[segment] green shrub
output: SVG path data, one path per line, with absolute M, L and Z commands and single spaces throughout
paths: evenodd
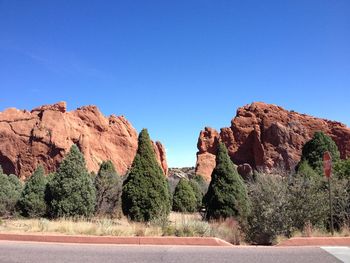
M 295 231 L 305 231 L 306 226 L 311 226 L 321 230 L 329 228 L 330 217 L 327 185 L 325 179 L 317 175 L 306 162 L 300 168 L 297 174 L 287 177 L 257 174 L 256 181 L 249 184 L 249 194 L 252 205 L 251 213 L 248 219 L 248 224 L 246 230 L 247 240 L 254 244 L 267 245 L 275 243 L 277 235 L 283 235 L 289 237 Z M 347 224 L 349 217 L 349 208 L 350 201 L 349 196 L 346 191 L 346 180 L 341 181 L 334 178 L 332 182 L 334 218 L 336 229 Z
M 218 147 L 216 158 L 216 166 L 213 171 L 211 177 L 211 181 L 207 192 L 203 199 L 206 210 L 206 219 L 214 219 L 236 217 L 241 223 L 244 222 L 249 213 L 249 202 L 246 187 L 242 179 L 235 168 L 228 154 L 226 146 L 221 142 Z
M 197 207 L 197 200 L 194 192 L 192 187 L 187 179 L 182 178 L 177 185 L 173 196 L 173 211 L 180 212 L 195 212 Z
M 292 229 L 292 224 L 291 219 L 288 214 L 288 202 L 287 198 L 288 188 L 288 183 L 283 180 L 286 180 L 279 176 L 262 174 L 257 174 L 255 182 L 250 183 L 248 188 L 249 190 L 249 195 L 251 202 L 251 212 L 248 218 L 248 223 L 246 229 L 245 229 L 247 241 L 253 244 L 264 245 L 270 245 L 276 242 L 277 235 L 288 235 Z
M 350 227 L 350 178 L 339 178 L 333 177 L 331 183 L 332 192 L 333 212 L 334 226 L 336 230 L 340 230 L 343 227 Z M 328 217 L 328 223 L 331 221 Z M 328 198 L 327 203 L 328 205 Z
M 33 174 L 27 181 L 19 199 L 19 208 L 23 216 L 32 218 L 37 217 L 41 217 L 45 215 L 47 211 L 47 207 L 45 199 L 45 193 L 47 184 L 47 180 L 44 174 L 44 170 L 42 166 L 39 166 Z
M 337 146 L 333 140 L 322 132 L 316 132 L 311 140 L 306 143 L 303 147 L 302 152 L 302 161 L 307 161 L 311 167 L 315 170 L 320 174 L 323 174 L 323 154 L 327 151 L 329 151 L 331 155 L 334 162 L 338 161 L 340 158 L 340 154 Z
M 297 173 L 286 177 L 271 175 L 265 175 L 257 174 L 255 181 L 249 184 L 249 194 L 252 205 L 251 213 L 248 219 L 248 224 L 246 230 L 247 240 L 254 244 L 274 244 L 278 235 L 283 235 L 288 237 L 296 230 L 304 232 L 313 227 L 322 231 L 330 228 L 330 221 L 328 184 L 326 178 L 321 174 L 322 167 L 320 166 L 322 162 L 320 158 L 314 163 L 318 163 L 315 170 L 309 164 L 308 159 L 306 157 L 299 162 Z M 346 174 L 346 164 L 342 167 L 335 169 L 337 176 L 332 177 L 332 196 L 334 225 L 337 230 L 350 225 L 350 180 L 343 174 Z M 322 156 L 321 151 L 313 151 L 313 155 L 316 159 L 317 152 Z M 325 139 L 323 135 L 318 134 L 314 137 Z M 335 162 L 339 164 L 340 160 Z M 329 151 L 332 147 L 327 148 Z
M 130 171 L 126 179 L 123 184 L 122 195 L 122 205 L 123 213 L 132 220 L 137 221 L 151 221 L 161 217 L 167 217 L 170 211 L 170 192 L 168 184 L 162 170 L 157 162 L 153 147 L 148 133 L 146 129 L 144 129 L 139 133 L 138 145 L 138 149 Z
M 340 160 L 334 163 L 334 173 L 337 177 L 342 179 L 346 179 L 350 180 L 350 158 L 345 160 Z
M 321 177 L 309 164 L 306 160 L 304 160 L 300 162 L 298 169 L 297 175 L 299 175 L 299 176 L 309 180 L 316 180 L 320 178 Z
M 336 229 L 339 229 L 344 226 L 350 224 L 349 219 L 350 201 L 349 197 L 350 193 L 350 159 L 346 160 L 340 160 L 340 154 L 336 144 L 330 137 L 320 132 L 316 132 L 312 140 L 306 143 L 303 148 L 302 160 L 298 168 L 298 175 L 304 176 L 299 171 L 302 167 L 303 163 L 307 162 L 315 171 L 320 177 L 324 178 L 323 171 L 323 155 L 325 151 L 329 151 L 331 154 L 333 162 L 332 190 L 333 196 L 332 200 L 333 204 L 334 224 Z M 300 215 L 300 218 L 304 218 L 306 221 L 307 215 L 312 218 L 311 223 L 312 225 L 316 224 L 317 226 L 322 225 L 330 229 L 330 219 L 328 203 L 328 185 L 323 178 L 320 183 L 313 181 L 311 183 L 313 187 L 309 187 L 301 193 L 297 199 L 299 203 L 302 202 L 303 194 L 308 195 L 303 199 L 309 199 L 303 201 L 308 205 L 302 205 L 305 209 L 304 216 Z M 320 213 L 318 221 L 316 215 L 310 215 L 315 212 Z M 314 203 L 315 208 L 309 207 L 312 203 Z M 310 168 L 307 168 L 309 174 L 312 173 Z M 322 206 L 317 204 L 327 204 Z M 322 222 L 321 218 L 326 218 Z M 300 224 L 296 227 L 300 228 Z
M 110 216 L 112 217 L 119 216 L 119 212 L 121 209 L 121 199 L 122 185 L 122 181 L 120 177 L 117 173 L 112 162 L 110 161 L 104 161 L 100 166 L 98 173 L 95 177 L 94 183 L 96 190 L 96 201 L 95 214 L 99 216 Z
M 8 175 L 10 176 L 4 175 L 0 166 L 0 216 L 11 216 L 15 215 L 17 203 L 21 194 L 22 189 L 22 185 L 18 178 L 14 175 Z
M 305 224 L 309 224 L 320 229 L 324 229 L 326 226 L 327 220 L 329 216 L 328 197 L 328 193 L 323 178 L 318 177 L 313 177 L 309 178 L 304 176 L 304 174 L 299 171 L 297 175 L 292 176 L 288 186 L 287 199 L 288 214 L 292 221 L 292 226 L 294 230 L 303 231 Z
M 50 213 L 52 217 L 63 217 L 90 216 L 93 214 L 95 206 L 95 189 L 91 178 L 86 168 L 84 157 L 76 145 L 73 145 L 67 155 L 62 162 L 57 172 L 49 184 Z

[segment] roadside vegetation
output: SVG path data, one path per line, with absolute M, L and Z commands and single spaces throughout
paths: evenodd
M 322 156 L 325 151 L 330 151 L 334 161 L 332 184 L 335 236 L 350 236 L 350 160 L 341 160 L 336 144 L 327 136 L 319 131 L 304 147 L 301 159 L 295 170 L 289 174 L 284 171 L 276 171 L 268 174 L 256 171 L 250 180 L 244 181 L 238 173 L 229 156 L 225 145 L 220 142 L 217 149 L 216 164 L 209 186 L 200 175 L 181 178 L 180 180 L 168 182 L 156 160 L 148 132 L 144 128 L 139 135 L 139 146 L 133 163 L 128 173 L 123 177 L 117 174 L 112 162 L 107 160 L 102 163 L 97 174 L 89 173 L 86 168 L 84 157 L 74 144 L 56 172 L 45 176 L 43 167 L 39 166 L 30 178 L 23 184 L 15 175 L 5 175 L 0 168 L 0 231 L 15 233 L 50 233 L 92 235 L 133 236 L 191 236 L 202 237 L 211 236 L 221 238 L 234 244 L 249 244 L 268 245 L 275 244 L 278 240 L 295 236 L 330 236 L 330 219 L 328 201 L 328 184 L 322 173 Z
M 167 236 L 190 237 L 215 237 L 223 239 L 235 244 L 240 244 L 242 241 L 241 234 L 238 228 L 238 223 L 233 220 L 227 220 L 212 222 L 203 221 L 201 215 L 197 213 L 179 213 L 171 212 L 166 223 L 155 222 L 151 222 L 147 224 L 128 220 L 125 216 L 119 219 L 101 218 L 93 218 L 89 219 L 83 218 L 62 218 L 51 220 L 44 218 L 34 218 L 30 219 L 24 218 L 19 218 L 8 220 L 2 220 L 0 223 L 0 231 L 8 233 L 43 233 L 71 235 L 124 236 Z

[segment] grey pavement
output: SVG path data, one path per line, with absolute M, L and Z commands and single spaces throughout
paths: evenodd
M 350 263 L 350 247 L 322 247 L 322 249 L 323 249 L 329 253 L 330 253 L 339 259 L 343 262 L 346 263 Z
M 111 262 L 126 263 L 139 263 L 143 262 L 152 263 L 168 262 L 170 263 L 215 262 L 219 263 L 232 262 L 259 262 L 263 263 L 271 262 L 275 263 L 279 262 L 290 263 L 301 262 L 305 263 L 312 262 L 343 262 L 325 250 L 329 248 L 301 247 L 206 247 L 172 246 L 141 246 L 119 245 L 95 245 L 40 243 L 31 243 L 4 241 L 0 241 L 0 262 L 8 263 L 37 262 L 46 262 L 50 263 L 63 262 L 71 263 L 80 262 L 86 263 L 95 262 L 107 263 Z

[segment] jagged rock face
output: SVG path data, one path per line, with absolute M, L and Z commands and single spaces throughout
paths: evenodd
M 197 146 L 198 148 L 197 156 L 196 173 L 202 175 L 209 180 L 211 173 L 215 166 L 215 155 L 217 143 L 221 141 L 225 143 L 228 149 L 232 161 L 237 165 L 248 164 L 255 169 L 263 170 L 268 172 L 275 168 L 279 168 L 292 170 L 299 161 L 301 156 L 303 146 L 307 141 L 311 139 L 316 131 L 322 131 L 330 136 L 336 143 L 341 154 L 341 158 L 345 158 L 350 157 L 350 129 L 341 123 L 318 118 L 286 110 L 278 106 L 259 102 L 256 102 L 238 109 L 236 116 L 231 122 L 231 127 L 221 129 L 220 134 L 214 129 L 207 127 L 200 133 Z
M 158 162 L 162 168 L 165 175 L 168 175 L 168 166 L 167 162 L 166 155 L 165 147 L 158 141 L 154 142 L 153 141 L 153 145 L 154 149 L 157 159 Z
M 31 175 L 38 165 L 42 164 L 47 172 L 55 171 L 73 143 L 78 145 L 85 157 L 88 170 L 97 172 L 101 161 L 112 160 L 119 174 L 123 175 L 131 165 L 137 150 L 138 142 L 138 134 L 129 122 L 122 116 L 112 115 L 108 117 L 103 116 L 96 106 L 86 106 L 67 113 L 65 101 L 52 105 L 45 105 L 29 111 L 10 108 L 0 113 L 0 163 L 5 173 L 18 175 L 22 180 Z M 158 160 L 166 175 L 168 170 L 164 146 L 159 142 L 155 142 L 154 147 Z

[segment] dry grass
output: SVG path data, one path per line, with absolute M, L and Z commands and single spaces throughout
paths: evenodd
M 311 224 L 307 223 L 306 223 L 303 231 L 295 231 L 292 235 L 292 237 L 331 237 L 332 235 L 330 232 L 324 229 L 320 229 L 312 226 Z M 338 231 L 335 231 L 333 236 L 336 237 L 349 237 L 350 235 L 350 230 L 349 226 L 345 225 Z M 279 237 L 280 240 L 286 239 L 287 238 Z
M 0 231 L 14 233 L 49 233 L 73 235 L 85 235 L 108 236 L 129 236 L 152 235 L 158 232 L 154 227 L 150 228 L 140 223 L 131 223 L 124 219 L 119 220 L 105 219 L 98 219 L 88 220 L 82 219 L 78 220 L 66 219 L 62 218 L 57 220 L 37 219 L 20 219 L 4 220 L 0 226 Z
M 39 219 L 6 219 L 0 220 L 0 232 L 15 233 L 32 233 L 51 234 L 74 235 L 114 236 L 178 236 L 187 237 L 191 236 L 198 237 L 217 237 L 236 245 L 244 243 L 244 236 L 237 222 L 232 219 L 221 220 L 209 222 L 202 221 L 201 216 L 196 214 L 171 213 L 167 221 L 152 222 L 146 224 L 142 223 L 130 222 L 126 218 L 114 219 L 95 218 L 90 220 L 83 219 L 75 220 L 62 218 L 57 220 Z M 325 237 L 332 235 L 328 232 L 315 228 L 306 224 L 304 231 L 293 233 L 292 237 Z M 338 232 L 333 236 L 346 237 L 350 236 L 350 228 L 345 226 Z M 279 242 L 287 238 L 283 236 L 277 238 Z
M 100 219 L 96 218 L 91 220 L 83 219 L 76 220 L 63 218 L 55 220 L 41 219 L 8 219 L 0 221 L 0 232 L 17 233 L 39 233 L 52 234 L 75 235 L 115 236 L 193 236 L 202 237 L 211 236 L 221 238 L 234 244 L 239 244 L 241 239 L 241 234 L 238 225 L 235 221 L 231 220 L 210 222 L 203 221 L 199 214 L 193 214 L 171 213 L 168 220 L 162 220 L 145 224 L 141 223 L 130 222 L 126 218 L 116 219 Z
M 244 237 L 239 225 L 237 221 L 231 218 L 227 218 L 229 219 L 216 221 L 211 223 L 212 229 L 211 236 L 217 237 L 227 241 L 228 242 L 233 244 L 238 245 L 242 244 Z

